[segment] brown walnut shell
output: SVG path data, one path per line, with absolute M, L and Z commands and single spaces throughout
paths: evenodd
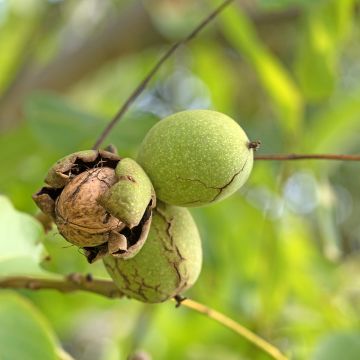
M 102 150 L 87 150 L 71 154 L 57 161 L 49 171 L 45 181 L 48 185 L 33 195 L 33 199 L 42 211 L 53 219 L 63 237 L 71 243 L 84 249 L 88 261 L 92 262 L 107 254 L 122 258 L 131 258 L 141 249 L 147 237 L 151 221 L 152 213 L 151 208 L 155 206 L 154 197 L 148 196 L 142 211 L 130 228 L 125 220 L 117 216 L 118 212 L 109 211 L 100 201 L 103 194 L 108 192 L 120 180 L 116 173 L 115 169 L 121 161 L 120 157 L 114 153 Z M 116 202 L 112 201 L 112 208 L 116 206 Z

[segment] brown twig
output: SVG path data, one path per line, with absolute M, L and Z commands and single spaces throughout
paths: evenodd
M 171 56 L 181 45 L 185 44 L 191 40 L 210 22 L 227 6 L 235 0 L 226 0 L 219 6 L 198 25 L 188 36 L 172 45 L 158 61 L 148 74 L 135 89 L 131 94 L 100 135 L 92 148 L 97 150 L 113 128 L 126 112 L 131 104 L 135 101 L 145 88 L 166 60 L 168 60 Z
M 232 319 L 219 312 L 193 300 L 185 298 L 181 301 L 181 305 L 196 311 L 216 321 L 234 332 L 247 340 L 251 343 L 265 352 L 269 355 L 274 359 L 279 360 L 287 360 L 288 358 L 280 352 L 281 351 L 245 327 L 240 324 L 236 322 Z M 174 301 L 178 301 L 176 298 Z
M 32 290 L 51 289 L 66 293 L 78 291 L 85 291 L 90 292 L 110 298 L 120 298 L 124 296 L 117 288 L 112 281 L 103 279 L 96 279 L 89 275 L 83 275 L 78 273 L 74 273 L 62 278 L 56 279 L 50 279 L 28 276 L 17 276 L 0 278 L 0 288 L 17 289 L 27 289 Z M 257 347 L 264 351 L 276 360 L 287 360 L 287 358 L 275 347 L 246 328 L 223 314 L 191 299 L 183 298 L 177 298 L 172 301 L 181 302 L 181 305 L 200 313 L 216 321 L 244 338 Z
M 85 291 L 90 292 L 111 298 L 118 298 L 124 296 L 117 288 L 111 280 L 94 279 L 89 275 L 83 275 L 76 272 L 65 277 L 57 279 L 36 278 L 31 276 L 17 276 L 0 278 L 0 288 L 21 289 L 37 290 L 50 289 L 56 290 L 65 293 L 80 291 Z
M 360 161 L 360 155 L 333 154 L 270 154 L 266 155 L 259 155 L 254 157 L 255 160 L 277 160 L 281 161 L 296 160 L 327 160 L 350 161 Z

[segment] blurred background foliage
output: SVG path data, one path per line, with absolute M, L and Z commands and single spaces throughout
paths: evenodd
M 76 249 L 68 245 L 55 230 L 46 235 L 32 215 L 38 213 L 30 197 L 41 185 L 47 170 L 54 161 L 68 153 L 91 147 L 100 131 L 170 43 L 185 36 L 220 1 L 160 0 L 129 1 L 121 0 L 0 0 L 0 149 L 3 161 L 0 179 L 0 276 L 11 274 L 35 274 L 52 277 L 77 271 L 106 276 L 101 262 L 90 266 Z M 218 204 L 191 211 L 198 222 L 203 241 L 204 265 L 200 279 L 187 295 L 233 317 L 280 348 L 293 359 L 331 360 L 360 358 L 360 225 L 360 165 L 356 163 L 321 161 L 282 162 L 263 162 L 257 161 L 250 179 L 240 192 Z M 182 47 L 162 69 L 110 136 L 108 142 L 116 145 L 123 156 L 135 156 L 138 145 L 149 128 L 162 117 L 182 109 L 209 108 L 224 112 L 235 118 L 253 140 L 262 140 L 261 153 L 296 152 L 359 153 L 360 113 L 360 24 L 358 0 L 238 0 L 186 47 Z M 175 310 L 172 303 L 151 306 L 128 300 L 110 300 L 86 293 L 64 295 L 50 291 L 0 291 L 0 359 L 70 359 L 63 349 L 77 360 L 108 360 L 123 359 L 136 350 L 143 349 L 154 359 L 224 360 L 247 359 L 261 360 L 269 358 L 242 339 L 208 319 L 182 308 Z

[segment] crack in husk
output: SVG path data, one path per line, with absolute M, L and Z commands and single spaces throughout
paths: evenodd
M 210 201 L 210 202 L 214 202 L 228 186 L 230 186 L 235 179 L 244 169 L 248 161 L 249 157 L 245 160 L 244 164 L 240 170 L 235 173 L 227 183 L 220 187 L 212 186 L 207 185 L 205 182 L 199 179 L 184 178 L 178 176 L 177 179 L 184 181 L 189 181 L 198 182 L 202 185 L 207 189 L 211 189 L 218 190 L 218 192 Z M 200 199 L 199 199 L 189 202 L 185 202 L 181 205 L 191 205 L 199 203 L 203 203 L 204 201 Z M 204 202 L 208 202 L 207 198 Z

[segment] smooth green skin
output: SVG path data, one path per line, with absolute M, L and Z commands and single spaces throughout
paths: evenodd
M 148 237 L 143 247 L 135 257 L 125 260 L 109 256 L 102 258 L 107 270 L 120 290 L 127 296 L 148 303 L 157 303 L 162 302 L 179 294 L 192 286 L 198 278 L 202 263 L 202 255 L 201 242 L 197 227 L 190 213 L 187 209 L 159 203 L 153 214 L 153 219 Z
M 152 199 L 155 201 L 154 191 L 151 181 L 138 163 L 130 158 L 123 158 L 118 164 L 115 170 L 115 173 L 118 181 L 103 194 L 99 200 L 99 202 L 110 214 L 119 219 L 130 228 L 131 228 L 139 224 L 144 214 L 147 207 Z
M 144 169 L 152 181 L 158 199 L 169 204 L 188 207 L 205 205 L 225 198 L 237 191 L 248 179 L 253 165 L 253 150 L 248 147 L 249 141 L 244 131 L 233 119 L 221 113 L 209 110 L 190 110 L 176 113 L 158 122 L 149 132 L 142 142 L 137 158 L 138 162 Z

